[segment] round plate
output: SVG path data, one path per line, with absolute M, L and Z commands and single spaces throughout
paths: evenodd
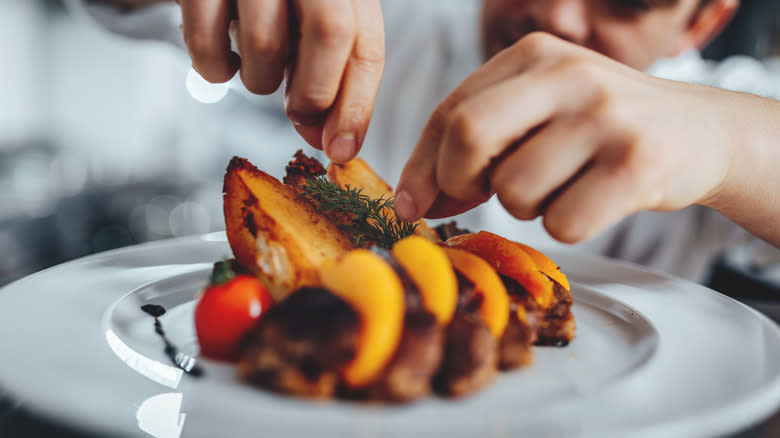
M 18 281 L 0 290 L 0 386 L 41 414 L 79 428 L 107 435 L 155 436 L 159 438 L 233 436 L 337 437 L 346 436 L 518 436 L 709 436 L 734 432 L 773 413 L 780 405 L 780 329 L 766 317 L 737 302 L 695 284 L 606 259 L 569 252 L 548 251 L 571 280 L 578 337 L 567 347 L 535 347 L 533 366 L 500 374 L 494 383 L 474 396 L 458 400 L 431 397 L 410 405 L 394 406 L 335 401 L 315 402 L 276 395 L 245 385 L 235 379 L 233 366 L 198 358 L 192 316 L 196 295 L 204 285 L 212 263 L 231 254 L 222 233 L 135 246 L 70 262 Z M 161 338 L 154 332 L 154 320 L 139 308 L 145 304 L 161 304 L 169 311 L 160 320 L 169 339 L 203 368 L 204 374 L 198 379 L 173 366 L 165 354 Z

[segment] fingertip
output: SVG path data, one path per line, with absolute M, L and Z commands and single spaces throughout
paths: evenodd
M 454 216 L 463 213 L 472 209 L 483 203 L 485 201 L 461 201 L 453 199 L 441 192 L 422 216 L 427 219 L 439 219 Z
M 572 219 L 569 215 L 561 215 L 554 209 L 544 214 L 542 222 L 543 226 L 551 236 L 558 241 L 565 244 L 576 244 L 589 239 L 594 234 L 583 220 Z
M 401 189 L 395 194 L 394 203 L 394 207 L 396 215 L 399 219 L 406 221 L 413 221 L 419 219 L 417 207 L 411 194 L 406 189 Z
M 308 113 L 296 110 L 288 110 L 287 113 L 289 119 L 294 125 L 299 126 L 308 127 L 317 125 L 321 125 L 325 119 L 325 113 Z
M 322 137 L 322 133 L 323 129 L 321 125 L 317 126 L 311 126 L 295 125 L 294 123 L 294 128 L 303 139 L 311 146 L 318 150 L 323 150 Z
M 205 63 L 196 62 L 193 58 L 192 69 L 195 71 L 206 81 L 213 84 L 221 84 L 230 81 L 239 70 L 240 68 L 240 57 L 234 52 L 230 53 L 236 57 L 229 56 L 227 62 L 221 65 L 214 63 Z
M 327 145 L 325 152 L 331 160 L 338 162 L 345 162 L 354 158 L 358 150 L 358 140 L 356 134 L 353 132 L 343 132 L 336 135 Z

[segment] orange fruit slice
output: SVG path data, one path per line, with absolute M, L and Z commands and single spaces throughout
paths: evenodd
M 442 248 L 423 237 L 414 235 L 396 242 L 392 249 L 392 254 L 407 273 L 419 290 L 425 309 L 432 313 L 440 324 L 445 325 L 449 323 L 456 309 L 458 294 L 457 280 L 449 258 Z
M 346 384 L 353 388 L 360 388 L 372 383 L 394 355 L 401 338 L 405 308 L 401 281 L 390 265 L 369 250 L 357 249 L 323 263 L 320 270 L 322 285 L 327 289 L 344 300 L 357 311 L 360 321 L 360 334 L 355 358 L 345 368 L 342 375 Z
M 484 231 L 478 233 L 456 236 L 446 241 L 448 246 L 465 250 L 479 256 L 489 263 L 498 273 L 513 279 L 523 286 L 542 308 L 547 309 L 555 300 L 553 290 L 554 282 L 539 269 L 533 260 L 517 243 L 492 233 Z
M 531 258 L 537 266 L 539 270 L 546 274 L 562 285 L 565 289 L 570 290 L 570 286 L 567 278 L 560 269 L 561 268 L 547 256 L 534 248 L 518 242 L 513 242 L 522 248 Z
M 496 271 L 483 259 L 467 251 L 453 248 L 443 248 L 454 268 L 474 284 L 476 293 L 481 294 L 483 298 L 479 310 L 482 317 L 493 336 L 500 340 L 507 325 L 509 318 L 510 301 L 505 287 Z

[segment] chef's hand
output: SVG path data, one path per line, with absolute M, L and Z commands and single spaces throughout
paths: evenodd
M 497 55 L 464 81 L 434 112 L 402 174 L 396 193 L 396 213 L 403 219 L 450 216 L 473 208 L 496 194 L 506 210 L 520 220 L 543 216 L 544 226 L 554 238 L 569 244 L 588 239 L 620 219 L 639 210 L 673 211 L 698 202 L 718 209 L 768 240 L 780 245 L 780 231 L 774 219 L 780 216 L 780 198 L 767 187 L 780 187 L 775 167 L 780 164 L 780 149 L 764 139 L 777 139 L 779 134 L 766 132 L 780 120 L 778 105 L 773 101 L 706 87 L 663 80 L 635 71 L 603 56 L 543 33 L 530 35 Z
M 178 0 L 182 10 L 184 40 L 191 56 L 194 69 L 210 82 L 226 82 L 238 71 L 248 91 L 258 94 L 272 94 L 286 77 L 286 109 L 288 116 L 304 139 L 315 148 L 324 149 L 331 159 L 346 161 L 356 156 L 367 130 L 384 65 L 384 35 L 382 14 L 378 0 Z M 230 49 L 229 31 L 236 39 L 240 56 Z

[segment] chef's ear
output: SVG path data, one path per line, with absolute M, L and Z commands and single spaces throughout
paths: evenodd
M 701 49 L 720 33 L 729 22 L 736 12 L 739 6 L 739 0 L 709 0 L 699 7 L 692 17 L 685 32 L 676 49 L 678 54 L 690 49 Z

